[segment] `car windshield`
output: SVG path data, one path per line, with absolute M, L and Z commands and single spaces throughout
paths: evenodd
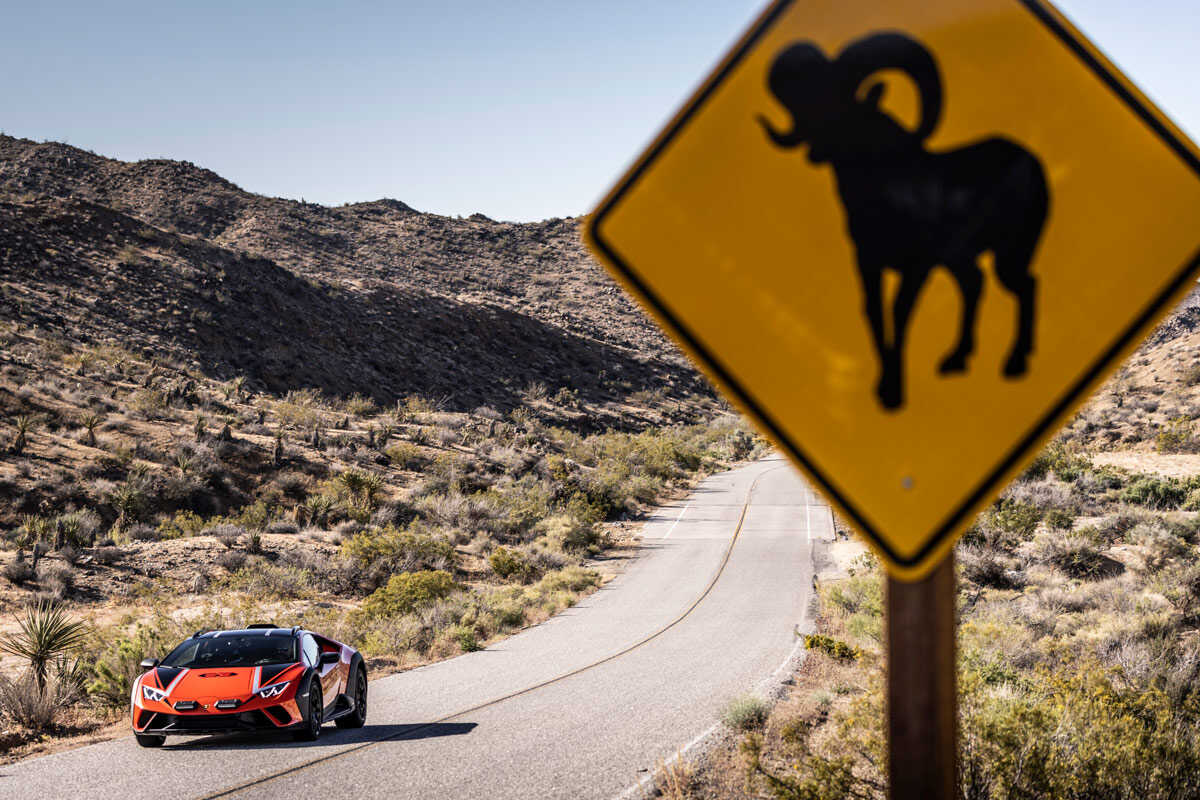
M 190 639 L 179 646 L 163 659 L 161 665 L 191 668 L 204 667 L 247 667 L 279 663 L 291 663 L 299 660 L 295 637 L 287 635 L 237 634 L 222 634 L 214 636 Z

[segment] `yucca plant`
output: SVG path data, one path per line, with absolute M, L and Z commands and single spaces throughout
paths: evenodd
M 62 606 L 52 600 L 42 600 L 26 607 L 24 618 L 17 618 L 18 631 L 0 635 L 0 651 L 27 660 L 40 692 L 45 690 L 49 664 L 80 650 L 86 642 L 89 630 L 84 622 L 71 620 Z
M 16 430 L 16 436 L 13 441 L 12 446 L 12 453 L 19 455 L 23 452 L 28 443 L 28 436 L 33 430 L 36 425 L 36 418 L 30 415 L 20 415 L 15 418 L 14 423 Z
M 323 528 L 327 527 L 329 516 L 333 509 L 333 501 L 326 495 L 315 495 L 309 497 L 303 504 L 305 518 L 308 523 Z
M 231 400 L 236 401 L 240 399 L 246 379 L 244 376 L 238 376 L 228 382 L 223 386 L 225 401 Z
M 84 442 L 88 447 L 95 447 L 97 443 L 96 434 L 96 429 L 102 423 L 103 418 L 100 414 L 93 412 L 85 412 L 81 418 L 81 424 L 86 432 L 86 436 Z
M 373 473 L 351 469 L 339 474 L 335 479 L 340 485 L 352 506 L 368 513 L 373 510 L 383 486 L 382 479 Z

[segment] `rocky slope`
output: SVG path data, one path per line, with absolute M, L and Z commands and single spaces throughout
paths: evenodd
M 674 348 L 587 255 L 579 241 L 579 219 L 557 219 L 529 224 L 495 222 L 479 215 L 457 220 L 419 212 L 391 199 L 334 208 L 254 195 L 191 163 L 155 160 L 127 164 L 64 145 L 0 137 L 0 319 L 43 329 L 70 342 L 117 345 L 154 354 L 216 377 L 246 376 L 251 386 L 274 392 L 310 386 L 337 395 L 359 392 L 386 403 L 410 393 L 439 397 L 454 408 L 514 404 L 532 383 L 575 391 L 609 424 L 629 421 L 629 397 L 649 392 L 679 401 L 674 407 L 686 414 L 692 398 L 708 388 Z

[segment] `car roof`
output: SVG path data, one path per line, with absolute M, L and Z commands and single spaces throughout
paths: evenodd
M 264 637 L 271 636 L 296 636 L 302 631 L 297 625 L 291 628 L 273 627 L 259 627 L 239 629 L 198 631 L 191 638 L 215 638 L 232 635 L 247 636 L 260 636 Z

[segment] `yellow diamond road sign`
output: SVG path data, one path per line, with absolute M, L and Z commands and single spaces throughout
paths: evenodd
M 594 250 L 706 369 L 840 507 L 900 578 L 919 578 L 935 565 L 979 511 L 1188 287 L 1200 261 L 1200 151 L 1052 7 L 1037 0 L 799 0 L 771 5 L 590 217 L 586 235 Z

